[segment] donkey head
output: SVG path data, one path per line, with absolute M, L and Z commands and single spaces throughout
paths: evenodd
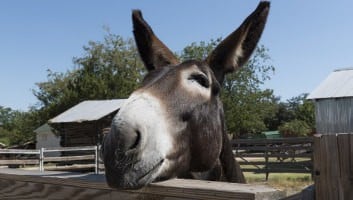
M 223 172 L 227 181 L 241 181 L 243 174 L 234 174 L 234 161 L 224 126 L 223 107 L 219 97 L 221 87 L 225 74 L 236 70 L 246 63 L 255 48 L 264 28 L 269 9 L 269 2 L 261 2 L 254 12 L 242 23 L 240 27 L 223 40 L 205 60 L 201 61 L 191 60 L 180 63 L 170 50 L 156 37 L 151 28 L 144 20 L 140 11 L 135 10 L 132 15 L 135 39 L 141 57 L 148 71 L 140 88 L 133 92 L 113 120 L 110 133 L 104 139 L 102 150 L 108 184 L 112 187 L 121 188 L 139 188 L 151 182 L 176 177 L 187 177 L 190 172 L 204 172 L 212 169 L 221 162 Z M 232 155 L 228 157 L 224 155 Z

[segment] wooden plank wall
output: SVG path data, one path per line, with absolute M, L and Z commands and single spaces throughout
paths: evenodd
M 315 134 L 314 141 L 314 173 L 315 189 L 316 199 L 325 200 L 348 200 L 353 199 L 353 133 L 348 134 L 342 133 L 344 134 L 316 135 Z
M 333 134 L 338 133 L 348 133 L 353 131 L 353 98 L 349 97 L 345 98 L 337 98 L 319 99 L 315 100 L 315 109 L 316 129 L 317 133 Z

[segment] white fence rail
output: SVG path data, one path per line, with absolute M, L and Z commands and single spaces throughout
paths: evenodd
M 75 161 L 94 160 L 94 166 L 96 175 L 99 173 L 99 166 L 100 162 L 99 155 L 100 146 L 81 146 L 79 147 L 71 147 L 49 148 L 44 148 L 31 150 L 23 149 L 0 149 L 0 155 L 7 155 L 11 154 L 20 155 L 37 155 L 37 158 L 21 159 L 0 159 L 0 165 L 26 164 L 39 165 L 39 171 L 44 172 L 45 168 L 43 163 L 50 162 L 62 162 Z M 84 151 L 86 152 L 91 150 L 92 154 L 88 154 L 76 156 L 65 156 L 55 157 L 46 155 L 46 153 L 53 152 L 80 152 Z

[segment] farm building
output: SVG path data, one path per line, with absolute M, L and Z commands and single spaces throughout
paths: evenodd
M 307 98 L 313 100 L 315 104 L 316 128 L 316 132 L 320 134 L 348 133 L 353 133 L 353 68 L 348 68 L 346 69 L 342 69 L 336 70 L 329 75 Z
M 49 148 L 47 147 L 53 148 L 60 147 L 60 137 L 56 134 L 54 132 L 50 126 L 47 123 L 39 127 L 35 130 L 34 131 L 36 134 L 36 149 L 45 148 Z M 50 152 L 52 153 L 48 153 L 48 155 L 53 156 L 60 156 L 60 152 Z
M 49 120 L 49 124 L 53 127 L 59 132 L 60 138 L 60 146 L 65 147 L 87 146 L 92 145 L 97 145 L 101 143 L 103 129 L 110 126 L 112 119 L 118 111 L 124 102 L 124 99 L 116 99 L 112 100 L 94 100 L 84 101 L 67 110 L 54 118 Z

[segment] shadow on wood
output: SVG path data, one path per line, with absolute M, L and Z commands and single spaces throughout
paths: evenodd
M 33 171 L 13 169 L 0 169 L 0 199 L 16 199 L 27 200 L 68 199 L 72 200 L 79 199 L 95 200 L 102 199 L 108 200 L 119 199 L 133 200 L 138 199 L 142 199 L 146 200 L 153 199 L 173 200 L 182 199 L 207 199 L 220 200 L 233 199 L 252 200 L 279 199 L 284 197 L 284 192 L 262 185 L 239 184 L 233 183 L 217 182 L 194 180 L 175 179 L 167 181 L 151 184 L 147 187 L 137 190 L 115 190 L 108 187 L 105 182 L 104 175 L 86 174 L 59 172 L 49 172 L 41 173 L 37 171 Z
M 343 134 L 316 135 L 314 139 L 314 173 L 315 189 L 316 199 L 324 200 L 328 199 L 343 200 L 353 199 L 353 133 L 349 134 L 341 133 Z

